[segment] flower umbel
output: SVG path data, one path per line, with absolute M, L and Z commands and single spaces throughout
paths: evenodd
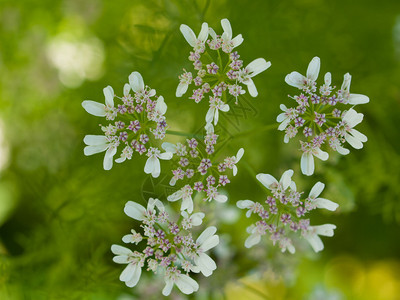
M 190 215 L 184 212 L 176 222 L 166 211 L 160 200 L 150 198 L 146 208 L 136 202 L 130 201 L 126 203 L 124 211 L 130 217 L 141 222 L 142 234 L 132 230 L 132 234 L 125 235 L 122 240 L 126 243 L 146 243 L 140 253 L 118 245 L 112 245 L 111 250 L 116 256 L 112 259 L 117 263 L 128 265 L 121 274 L 120 280 L 130 287 L 134 287 L 139 281 L 142 268 L 146 266 L 148 271 L 163 275 L 166 284 L 162 292 L 166 297 L 170 294 L 174 283 L 183 294 L 190 294 L 198 290 L 199 286 L 197 282 L 189 276 L 190 272 L 201 273 L 205 276 L 210 276 L 217 266 L 214 261 L 206 252 L 219 244 L 219 238 L 216 234 L 216 228 L 212 226 L 207 228 L 194 240 L 191 231 L 192 227 L 201 225 L 204 213 L 195 213 Z
M 324 75 L 324 84 L 317 89 L 317 80 L 320 68 L 320 58 L 314 57 L 308 67 L 306 77 L 297 72 L 293 72 L 287 75 L 285 79 L 286 83 L 299 89 L 303 92 L 299 95 L 289 97 L 296 101 L 296 107 L 288 108 L 282 103 L 280 107 L 283 112 L 277 116 L 277 120 L 280 124 L 278 129 L 285 132 L 284 142 L 287 143 L 300 132 L 300 142 L 302 154 L 301 161 L 301 169 L 303 174 L 311 176 L 314 172 L 314 156 L 322 160 L 327 160 L 330 155 L 326 152 L 321 150 L 321 148 L 329 148 L 343 155 L 347 155 L 350 151 L 343 146 L 346 141 L 354 148 L 359 149 L 363 147 L 363 143 L 367 141 L 367 137 L 353 128 L 363 120 L 363 114 L 356 112 L 352 107 L 345 109 L 349 105 L 369 103 L 369 99 L 366 95 L 354 94 L 349 93 L 351 77 L 348 73 L 344 75 L 344 80 L 341 88 L 335 91 L 336 86 L 331 86 L 331 75 L 329 72 Z
M 293 244 L 293 239 L 298 233 L 309 242 L 313 249 L 317 252 L 323 249 L 323 245 L 321 240 L 317 235 L 333 236 L 333 230 L 337 226 L 329 224 L 317 226 L 310 226 L 310 219 L 305 217 L 309 212 L 317 208 L 333 211 L 337 209 L 338 205 L 330 200 L 319 197 L 323 190 L 325 185 L 318 181 L 311 190 L 307 198 L 302 198 L 303 192 L 298 192 L 295 184 L 292 180 L 293 170 L 287 170 L 282 176 L 279 182 L 270 174 L 259 174 L 255 177 L 271 192 L 263 203 L 257 202 L 250 200 L 241 200 L 237 202 L 237 206 L 241 209 L 247 209 L 246 216 L 249 217 L 253 214 L 259 215 L 260 220 L 248 227 L 247 231 L 251 234 L 245 241 L 245 245 L 248 249 L 261 241 L 261 236 L 268 234 L 273 244 L 278 244 L 283 253 L 287 250 L 291 253 L 295 253 L 295 248 Z
M 147 152 L 150 160 L 147 170 L 156 178 L 159 173 L 159 165 L 158 158 L 167 159 L 165 154 L 159 154 L 155 155 L 154 152 L 160 151 L 155 147 L 155 140 L 164 138 L 168 126 L 166 122 L 165 115 L 167 107 L 162 96 L 156 96 L 156 91 L 144 85 L 142 76 L 137 72 L 133 72 L 129 77 L 129 83 L 125 84 L 122 97 L 115 97 L 113 89 L 109 86 L 103 90 L 105 97 L 106 105 L 89 100 L 82 101 L 83 108 L 89 113 L 95 116 L 104 117 L 109 121 L 114 121 L 106 125 L 100 125 L 104 135 L 88 135 L 83 139 L 87 146 L 84 151 L 85 155 L 90 155 L 101 152 L 106 151 L 103 165 L 105 170 L 111 170 L 113 163 L 113 157 L 117 152 L 119 145 L 124 145 L 119 158 L 114 161 L 121 163 L 132 158 L 134 151 L 141 155 Z M 115 107 L 114 98 L 120 99 L 120 103 Z

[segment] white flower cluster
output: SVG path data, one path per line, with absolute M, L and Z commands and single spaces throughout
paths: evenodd
M 185 71 L 182 75 L 179 76 L 180 82 L 176 91 L 176 96 L 181 97 L 187 92 L 188 88 L 193 82 L 196 87 L 190 99 L 198 103 L 208 95 L 209 109 L 205 119 L 207 123 L 214 122 L 214 126 L 218 123 L 219 115 L 219 111 L 226 112 L 230 110 L 228 102 L 230 97 L 234 99 L 236 104 L 238 104 L 238 97 L 246 92 L 241 84 L 246 85 L 251 97 L 256 97 L 258 93 L 252 78 L 270 67 L 271 63 L 262 58 L 259 58 L 249 63 L 245 68 L 238 52 L 231 52 L 244 41 L 241 34 L 233 38 L 232 29 L 229 20 L 223 19 L 221 24 L 224 31 L 221 35 L 217 35 L 213 29 L 209 27 L 207 23 L 203 23 L 200 33 L 197 37 L 191 28 L 186 25 L 181 25 L 180 29 L 185 39 L 193 48 L 193 52 L 190 52 L 189 60 L 193 62 L 195 73 Z
M 176 92 L 176 97 L 182 97 L 193 82 L 195 87 L 190 98 L 198 103 L 207 96 L 209 108 L 205 118 L 205 136 L 200 138 L 189 138 L 175 144 L 164 142 L 159 149 L 157 140 L 164 140 L 168 127 L 165 116 L 167 107 L 162 96 L 157 96 L 155 90 L 145 85 L 142 76 L 136 71 L 129 76 L 129 83 L 125 84 L 122 97 L 116 97 L 110 85 L 104 89 L 105 105 L 87 99 L 81 104 L 87 112 L 97 117 L 105 117 L 109 124 L 100 126 L 105 135 L 86 135 L 84 153 L 90 155 L 105 151 L 103 169 L 110 170 L 120 145 L 125 145 L 115 162 L 121 163 L 132 158 L 133 153 L 146 154 L 147 158 L 143 171 L 155 178 L 161 175 L 160 160 L 170 160 L 173 165 L 169 186 L 176 186 L 176 191 L 166 196 L 165 203 L 181 200 L 179 212 L 175 213 L 166 209 L 159 199 L 150 198 L 146 208 L 135 202 L 127 201 L 124 211 L 130 217 L 140 222 L 141 233 L 133 229 L 121 239 L 125 244 L 141 245 L 135 251 L 119 245 L 112 245 L 111 250 L 115 255 L 114 262 L 127 265 L 119 277 L 129 287 L 137 286 L 143 268 L 163 277 L 165 282 L 162 295 L 169 296 L 174 285 L 184 294 L 191 294 L 199 289 L 198 283 L 191 277 L 191 273 L 201 273 L 208 278 L 217 267 L 215 261 L 205 252 L 217 246 L 219 239 L 214 226 L 206 227 L 195 239 L 191 233 L 198 234 L 194 227 L 204 225 L 205 213 L 199 212 L 193 200 L 196 193 L 200 193 L 205 201 L 227 202 L 228 198 L 220 189 L 230 183 L 230 175 L 236 176 L 238 171 L 237 165 L 244 154 L 244 149 L 240 148 L 235 156 L 225 156 L 220 153 L 225 144 L 217 146 L 218 136 L 213 129 L 219 122 L 219 112 L 229 112 L 231 101 L 238 104 L 246 86 L 250 96 L 256 97 L 258 92 L 252 78 L 270 67 L 271 63 L 260 57 L 244 67 L 239 55 L 234 49 L 244 42 L 240 34 L 234 37 L 230 23 L 226 18 L 221 21 L 223 32 L 220 36 L 204 22 L 198 36 L 186 25 L 181 25 L 180 29 L 185 39 L 193 49 L 189 57 L 195 71 L 182 73 Z M 297 103 L 293 109 L 281 104 L 282 113 L 277 117 L 278 129 L 285 132 L 284 142 L 288 143 L 301 129 L 303 138 L 300 142 L 302 152 L 301 169 L 303 174 L 310 175 L 314 173 L 314 156 L 324 160 L 328 159 L 328 153 L 320 149 L 326 144 L 333 150 L 345 156 L 350 151 L 342 146 L 346 142 L 359 150 L 367 140 L 366 136 L 353 128 L 363 120 L 363 114 L 356 112 L 352 106 L 369 102 L 369 97 L 350 93 L 351 76 L 346 74 L 341 88 L 337 90 L 331 84 L 331 74 L 326 72 L 324 84 L 317 89 L 316 81 L 320 70 L 320 58 L 314 57 L 308 67 L 306 77 L 295 71 L 286 76 L 285 82 L 301 90 L 301 95 L 290 97 Z M 295 253 L 294 239 L 299 236 L 306 239 L 316 252 L 321 251 L 324 246 L 319 236 L 333 236 L 336 226 L 331 224 L 311 225 L 308 213 L 318 208 L 335 211 L 339 205 L 320 196 L 325 186 L 321 181 L 314 185 L 306 198 L 299 192 L 292 178 L 294 171 L 286 170 L 279 181 L 269 174 L 259 173 L 256 177 L 270 192 L 265 201 L 241 200 L 236 203 L 238 208 L 247 210 L 246 216 L 256 215 L 259 220 L 247 228 L 249 235 L 245 242 L 245 247 L 249 248 L 260 242 L 263 235 L 268 235 L 273 244 L 279 246 L 282 252 Z M 120 100 L 120 104 L 114 104 L 115 97 Z M 178 135 L 194 136 L 182 133 Z
M 198 290 L 199 286 L 195 280 L 190 277 L 190 273 L 201 273 L 205 276 L 210 276 L 216 268 L 215 262 L 206 252 L 219 244 L 219 237 L 215 234 L 217 229 L 213 226 L 206 228 L 194 241 L 191 231 L 191 227 L 201 225 L 204 217 L 204 213 L 182 214 L 177 222 L 173 221 L 160 200 L 150 198 L 146 209 L 136 202 L 130 201 L 126 203 L 124 211 L 128 216 L 141 222 L 143 233 L 139 233 L 132 229 L 130 234 L 125 235 L 122 239 L 125 244 L 146 242 L 143 252 L 133 251 L 126 247 L 118 245 L 112 245 L 111 250 L 116 256 L 112 259 L 117 263 L 127 265 L 119 277 L 129 287 L 136 286 L 140 278 L 142 270 L 146 265 L 148 270 L 164 277 L 165 286 L 161 293 L 167 297 L 175 284 L 183 294 L 190 294 Z
M 325 186 L 322 182 L 317 182 L 311 190 L 307 198 L 301 200 L 303 192 L 297 191 L 295 182 L 291 179 L 293 175 L 293 170 L 287 170 L 283 174 L 279 182 L 271 174 L 259 174 L 255 177 L 272 193 L 266 199 L 264 203 L 256 202 L 249 200 L 241 200 L 237 202 L 237 206 L 241 209 L 247 209 L 246 216 L 249 217 L 254 213 L 261 219 L 246 229 L 250 235 L 245 242 L 245 247 L 249 248 L 260 242 L 262 236 L 268 234 L 274 245 L 278 244 L 283 253 L 287 250 L 291 253 L 295 253 L 295 248 L 292 241 L 294 236 L 298 233 L 307 240 L 316 252 L 323 250 L 323 244 L 318 235 L 333 236 L 333 231 L 337 226 L 330 224 L 315 226 L 310 226 L 310 219 L 305 217 L 309 212 L 317 208 L 333 211 L 337 210 L 338 204 L 326 199 L 319 197 Z
M 162 96 L 157 97 L 155 90 L 145 86 L 142 76 L 137 72 L 133 72 L 129 77 L 129 84 L 124 84 L 123 95 L 121 98 L 117 97 L 121 102 L 117 106 L 114 102 L 115 95 L 112 87 L 108 86 L 103 90 L 105 98 L 105 104 L 100 103 L 90 100 L 86 100 L 82 102 L 83 108 L 89 113 L 95 116 L 104 117 L 109 121 L 114 121 L 106 126 L 100 126 L 105 135 L 86 135 L 83 142 L 87 145 L 84 149 L 84 155 L 91 155 L 106 151 L 103 164 L 104 170 L 111 170 L 113 163 L 113 157 L 117 152 L 119 145 L 125 145 L 121 152 L 120 157 L 114 161 L 118 163 L 123 163 L 126 159 L 130 160 L 135 151 L 141 155 L 145 153 L 149 157 L 144 168 L 145 173 L 150 174 L 154 177 L 158 177 L 160 173 L 160 166 L 159 159 L 167 160 L 172 158 L 171 153 L 161 153 L 157 147 L 152 146 L 154 143 L 154 139 L 163 139 L 168 127 L 165 116 L 167 107 Z M 131 90 L 134 92 L 131 96 Z
M 364 95 L 350 93 L 351 74 L 346 73 L 341 88 L 334 92 L 335 87 L 331 85 L 331 73 L 326 73 L 324 77 L 324 84 L 317 89 L 317 85 L 316 81 L 318 77 L 320 69 L 320 59 L 314 56 L 309 65 L 305 76 L 297 72 L 293 72 L 287 75 L 285 79 L 286 83 L 301 90 L 301 94 L 290 98 L 296 101 L 296 107 L 292 108 L 288 108 L 282 103 L 280 107 L 283 112 L 277 116 L 277 120 L 280 124 L 278 130 L 285 131 L 284 142 L 287 143 L 299 133 L 301 134 L 300 141 L 302 154 L 301 161 L 301 169 L 303 174 L 311 176 L 314 172 L 314 156 L 324 161 L 329 158 L 329 154 L 321 149 L 324 144 L 331 149 L 343 155 L 347 155 L 350 151 L 342 146 L 346 142 L 356 149 L 361 149 L 367 140 L 365 135 L 353 128 L 363 120 L 363 114 L 356 112 L 352 107 L 346 110 L 346 106 L 351 106 L 368 103 L 370 99 Z

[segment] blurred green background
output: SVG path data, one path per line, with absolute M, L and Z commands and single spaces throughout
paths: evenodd
M 98 119 L 87 114 L 80 105 L 85 98 L 103 102 L 102 88 L 110 84 L 119 96 L 131 71 L 139 71 L 147 83 L 166 99 L 168 106 L 167 119 L 172 130 L 196 131 L 203 123 L 204 114 L 195 113 L 197 108 L 193 102 L 175 98 L 178 75 L 191 64 L 187 59 L 190 48 L 178 30 L 181 23 L 188 24 L 197 34 L 203 21 L 221 33 L 220 20 L 226 17 L 231 21 L 234 35 L 241 33 L 245 40 L 238 49 L 245 64 L 260 56 L 272 62 L 271 68 L 254 79 L 260 95 L 251 101 L 256 115 L 240 121 L 240 130 L 252 132 L 232 141 L 229 147 L 231 156 L 242 146 L 246 151 L 238 175 L 229 187 L 231 211 L 235 216 L 234 203 L 241 199 L 262 199 L 264 191 L 259 188 L 250 169 L 279 177 L 285 169 L 294 168 L 296 181 L 306 192 L 318 179 L 328 184 L 323 196 L 341 204 L 336 213 L 320 213 L 314 217 L 316 223 L 333 223 L 338 227 L 333 238 L 324 238 L 325 250 L 320 254 L 281 255 L 269 247 L 249 250 L 243 247 L 249 221 L 242 217 L 232 222 L 227 218 L 219 233 L 224 237 L 220 252 L 219 267 L 211 279 L 197 277 L 201 287 L 194 299 L 343 299 L 400 299 L 400 27 L 400 2 L 396 0 L 375 1 L 369 0 L 346 1 L 298 0 L 294 1 L 178 0 L 160 1 L 113 0 L 74 0 L 8 1 L 0 0 L 0 299 L 159 299 L 161 286 L 144 276 L 133 291 L 117 279 L 123 267 L 113 263 L 110 247 L 132 228 L 134 222 L 123 214 L 123 205 L 129 200 L 141 202 L 146 177 L 143 171 L 145 158 L 135 158 L 106 172 L 102 168 L 103 155 L 84 157 L 82 140 L 85 134 L 100 134 Z M 275 123 L 280 103 L 290 103 L 287 95 L 296 91 L 284 83 L 285 74 L 295 70 L 304 74 L 311 57 L 321 57 L 321 74 L 331 71 L 334 85 L 340 86 L 345 72 L 353 74 L 351 92 L 369 95 L 370 103 L 356 108 L 365 115 L 363 123 L 356 127 L 369 138 L 362 150 L 353 150 L 347 157 L 332 156 L 327 163 L 317 162 L 316 176 L 305 178 L 300 176 L 298 147 L 295 143 L 283 145 L 283 134 L 276 131 L 260 131 L 261 126 Z M 221 215 L 227 215 L 228 210 L 219 207 Z M 180 299 L 177 293 L 170 298 Z

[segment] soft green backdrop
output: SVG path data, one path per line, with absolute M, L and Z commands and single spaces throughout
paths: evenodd
M 246 41 L 238 49 L 245 63 L 262 56 L 273 63 L 271 68 L 254 79 L 260 94 L 252 103 L 257 111 L 257 116 L 241 121 L 241 129 L 252 133 L 233 140 L 231 148 L 245 147 L 245 165 L 239 165 L 239 175 L 230 187 L 231 203 L 243 198 L 256 199 L 264 194 L 253 179 L 250 169 L 279 176 L 285 169 L 294 168 L 297 182 L 308 188 L 319 179 L 327 184 L 326 197 L 341 204 L 341 209 L 335 214 L 319 214 L 316 218 L 322 222 L 338 224 L 335 237 L 324 239 L 325 249 L 321 255 L 299 255 L 294 258 L 263 252 L 267 273 L 260 277 L 246 277 L 258 269 L 255 260 L 243 246 L 247 221 L 242 218 L 237 223 L 224 225 L 223 234 L 233 235 L 230 257 L 209 281 L 200 280 L 204 291 L 197 294 L 198 299 L 238 298 L 261 299 L 400 299 L 400 116 L 400 2 L 396 0 L 375 1 L 369 0 L 346 1 L 342 0 L 251 1 L 223 0 L 198 1 L 76 0 L 0 1 L 0 299 L 131 299 L 132 295 L 144 295 L 151 282 L 143 280 L 133 292 L 117 280 L 123 266 L 112 264 L 111 244 L 120 242 L 120 238 L 134 225 L 122 212 L 126 200 L 142 201 L 141 192 L 145 177 L 143 172 L 144 158 L 129 161 L 107 172 L 102 169 L 102 155 L 84 158 L 82 140 L 85 134 L 99 134 L 98 120 L 82 110 L 81 102 L 86 99 L 103 101 L 102 88 L 111 84 L 119 95 L 131 71 L 139 71 L 147 83 L 165 97 L 168 107 L 167 117 L 173 130 L 195 131 L 203 124 L 203 114 L 197 113 L 193 102 L 175 98 L 175 91 L 182 68 L 190 66 L 187 59 L 189 47 L 178 30 L 182 22 L 198 31 L 203 20 L 220 32 L 220 18 L 230 18 L 234 34 L 241 33 Z M 287 95 L 295 91 L 284 83 L 284 76 L 294 70 L 304 73 L 311 58 L 317 55 L 321 58 L 321 73 L 331 71 L 335 85 L 341 85 L 343 73 L 349 72 L 353 75 L 351 91 L 370 96 L 371 102 L 356 109 L 366 115 L 358 129 L 369 137 L 364 149 L 352 151 L 347 157 L 333 157 L 326 163 L 317 163 L 317 175 L 311 179 L 299 176 L 299 153 L 296 145 L 283 145 L 283 134 L 276 131 L 261 131 L 262 125 L 274 124 L 280 103 L 288 103 Z

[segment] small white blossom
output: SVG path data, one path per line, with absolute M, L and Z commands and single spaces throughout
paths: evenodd
M 367 142 L 367 137 L 363 134 L 352 128 L 354 127 L 360 123 L 363 119 L 363 115 L 362 113 L 358 113 L 353 109 L 349 109 L 343 116 L 342 120 L 347 124 L 348 128 L 346 128 L 346 131 L 344 135 L 345 140 L 355 149 L 359 149 L 363 148 L 363 143 Z
M 324 246 L 321 239 L 320 239 L 319 235 L 331 237 L 334 235 L 334 229 L 336 229 L 336 226 L 332 224 L 323 224 L 325 225 L 313 226 L 309 226 L 308 230 L 303 234 L 306 239 L 310 244 L 315 252 L 318 252 L 324 249 Z
M 155 208 L 157 207 L 160 211 L 164 211 L 164 206 L 160 200 L 152 198 L 150 198 L 147 205 L 147 209 L 145 208 L 141 205 L 137 203 L 132 201 L 128 201 L 125 206 L 124 209 L 125 214 L 130 217 L 136 220 L 141 221 L 145 220 L 146 217 L 150 216 L 155 214 Z
M 285 77 L 285 82 L 291 86 L 296 87 L 303 90 L 307 88 L 309 88 L 311 91 L 314 86 L 315 88 L 315 83 L 318 77 L 320 68 L 320 61 L 319 57 L 314 57 L 309 64 L 307 69 L 307 73 L 306 76 L 303 75 L 298 72 L 295 71 L 289 74 Z
M 243 41 L 244 40 L 241 34 L 238 35 L 234 38 L 232 38 L 233 34 L 231 25 L 228 19 L 222 19 L 221 21 L 221 25 L 224 31 L 221 37 L 222 41 L 222 50 L 227 53 L 229 53 L 236 47 L 240 45 Z
M 352 104 L 350 105 L 364 104 L 369 102 L 369 97 L 366 96 L 361 94 L 351 94 L 350 92 L 351 76 L 348 72 L 344 75 L 344 79 L 341 88 L 342 96 L 345 101 L 345 103 Z
M 194 259 L 195 265 L 192 269 L 192 271 L 197 273 L 200 272 L 206 277 L 210 276 L 217 267 L 213 259 L 208 255 L 205 252 L 213 248 L 219 244 L 219 239 L 218 235 L 215 235 L 216 231 L 217 231 L 216 227 L 212 226 L 204 230 L 201 234 L 196 241 L 196 243 L 198 246 L 196 255 Z
M 278 191 L 278 192 L 282 192 L 284 191 L 290 186 L 291 182 L 291 178 L 294 174 L 293 170 L 289 169 L 283 173 L 279 182 L 272 175 L 268 174 L 261 173 L 257 175 L 256 174 L 256 179 L 261 182 L 264 186 L 273 192 Z
M 224 103 L 221 99 L 217 98 L 216 99 L 210 100 L 210 107 L 206 115 L 205 119 L 207 123 L 212 123 L 214 120 L 214 125 L 217 125 L 219 118 L 219 110 L 225 112 L 229 111 L 230 108 L 228 104 Z
M 146 162 L 144 169 L 145 174 L 150 174 L 155 178 L 159 177 L 160 173 L 161 172 L 159 159 L 165 160 L 169 160 L 172 159 L 173 155 L 171 152 L 167 152 L 161 153 L 160 152 L 157 148 L 150 147 L 146 155 L 149 157 Z
M 235 163 L 233 167 L 233 176 L 236 176 L 238 171 L 236 164 L 240 161 L 243 156 L 244 152 L 244 149 L 242 148 L 240 148 L 237 153 L 235 157 L 234 155 L 234 163 Z
M 191 185 L 187 185 L 183 187 L 183 188 L 169 196 L 167 198 L 168 201 L 174 202 L 180 199 L 182 199 L 181 211 L 187 210 L 189 212 L 187 213 L 192 213 L 193 209 L 193 202 L 192 197 L 193 189 L 189 186 Z
M 103 163 L 103 168 L 106 170 L 111 170 L 113 163 L 113 158 L 116 153 L 119 142 L 118 140 L 109 139 L 105 136 L 99 135 L 86 135 L 83 142 L 87 145 L 84 149 L 84 154 L 87 156 L 106 151 Z
M 188 26 L 184 24 L 180 25 L 180 30 L 183 35 L 185 39 L 189 44 L 189 45 L 193 47 L 195 51 L 203 52 L 204 50 L 204 45 L 208 37 L 208 25 L 205 21 L 202 25 L 202 26 L 201 30 L 197 38 L 196 36 L 192 29 Z
M 124 282 L 129 287 L 134 287 L 138 282 L 140 278 L 143 264 L 143 256 L 139 253 L 135 254 L 128 248 L 117 245 L 112 245 L 111 250 L 116 256 L 113 259 L 114 262 L 120 264 L 127 264 L 126 268 L 123 271 L 120 276 L 120 280 Z
M 176 272 L 168 272 L 167 270 L 167 274 L 166 274 L 164 279 L 166 284 L 163 290 L 162 289 L 162 294 L 165 296 L 169 296 L 175 283 L 181 292 L 185 294 L 191 294 L 196 291 L 198 290 L 199 286 L 197 282 L 193 279 L 187 275 Z
M 264 71 L 270 67 L 271 66 L 271 62 L 266 62 L 265 58 L 258 58 L 249 63 L 245 68 L 239 71 L 239 75 L 238 78 L 239 82 L 243 83 L 243 84 L 247 85 L 249 92 L 252 97 L 256 97 L 258 94 L 258 92 L 252 78 L 253 77 Z
M 112 87 L 111 86 L 107 86 L 107 87 L 103 89 L 103 91 L 105 98 L 105 105 L 91 100 L 86 100 L 82 102 L 82 105 L 85 110 L 90 114 L 101 117 L 107 117 L 107 119 L 112 120 L 115 118 L 116 112 L 115 114 L 114 102 L 113 97 L 114 99 L 114 92 Z
M 313 202 L 317 208 L 323 208 L 331 211 L 335 211 L 338 207 L 339 205 L 336 203 L 324 198 L 317 198 L 322 192 L 325 186 L 322 182 L 317 182 L 313 187 L 310 192 L 309 194 L 309 198 L 313 200 Z
M 310 145 L 306 145 L 308 146 L 304 146 L 303 153 L 301 159 L 301 170 L 304 175 L 311 176 L 314 172 L 314 156 L 324 161 L 325 161 L 329 158 L 329 154 L 328 153 L 323 151 L 318 147 L 317 147 Z

